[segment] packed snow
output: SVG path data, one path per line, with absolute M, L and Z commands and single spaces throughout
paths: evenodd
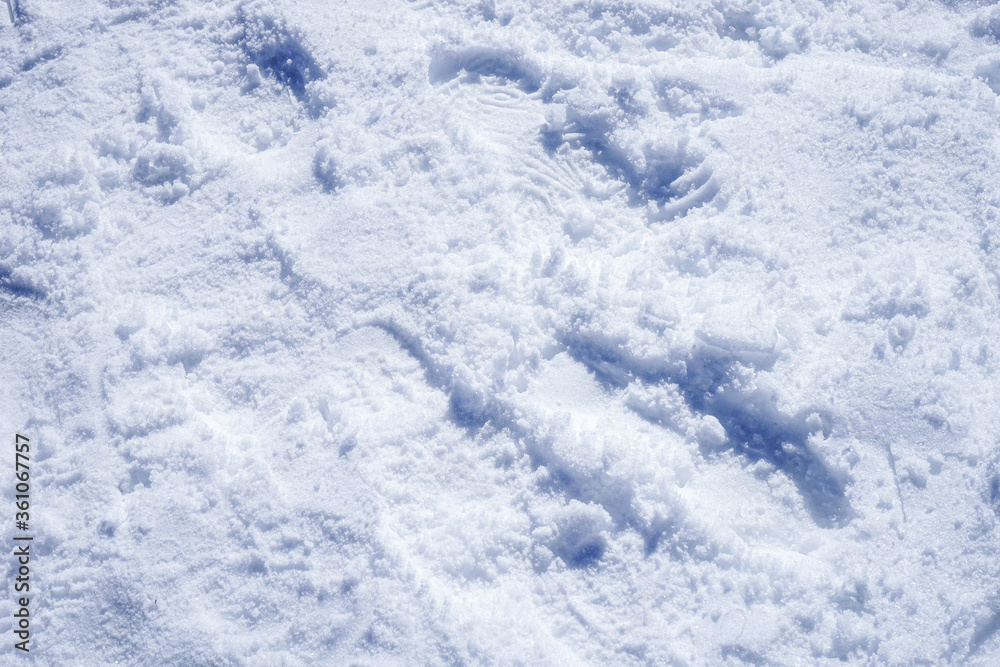
M 9 0 L 0 18 L 0 439 L 32 438 L 32 651 L 15 650 L 16 560 L 4 559 L 8 594 L 0 599 L 4 659 L 48 665 L 585 665 L 996 664 L 1000 661 L 1000 300 L 1000 7 L 943 0 L 460 0 L 393 2 L 386 0 Z M 14 545 L 14 461 L 3 471 L 0 541 Z

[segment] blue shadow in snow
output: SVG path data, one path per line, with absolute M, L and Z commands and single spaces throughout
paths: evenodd
M 623 353 L 580 336 L 574 336 L 563 341 L 572 357 L 589 368 L 608 389 L 623 388 L 637 378 L 651 384 L 668 383 L 677 385 L 687 405 L 694 412 L 715 417 L 724 428 L 735 452 L 754 462 L 763 460 L 785 473 L 795 484 L 810 515 L 817 525 L 829 528 L 843 526 L 853 518 L 854 513 L 846 497 L 845 489 L 828 468 L 807 446 L 809 430 L 805 423 L 808 413 L 790 416 L 779 413 L 770 398 L 758 392 L 743 392 L 731 386 L 732 368 L 738 360 L 730 353 L 705 346 L 694 350 L 684 364 L 658 367 L 643 364 Z
M 610 117 L 604 114 L 582 115 L 568 108 L 566 128 L 554 128 L 546 124 L 540 129 L 539 140 L 545 150 L 553 154 L 564 142 L 578 145 L 590 153 L 594 161 L 605 169 L 610 177 L 620 181 L 627 187 L 628 203 L 632 206 L 644 206 L 650 201 L 662 206 L 679 199 L 707 182 L 711 175 L 709 170 L 696 168 L 682 151 L 675 155 L 649 153 L 644 156 L 641 169 L 625 150 L 612 139 L 613 129 Z M 690 170 L 691 176 L 683 178 Z
M 439 84 L 454 79 L 463 71 L 474 76 L 492 76 L 515 83 L 522 90 L 528 93 L 533 93 L 539 90 L 541 83 L 541 77 L 536 68 L 532 66 L 520 55 L 512 51 L 502 49 L 485 47 L 475 47 L 461 50 L 440 52 L 433 57 L 428 72 L 430 83 Z
M 298 35 L 281 20 L 269 15 L 247 15 L 241 9 L 241 17 L 244 24 L 245 32 L 240 44 L 247 57 L 264 72 L 274 76 L 276 80 L 291 91 L 298 101 L 304 101 L 308 82 L 325 78 L 325 74 L 304 45 Z
M 41 290 L 14 276 L 10 270 L 0 267 L 0 291 L 4 291 L 15 297 L 21 297 L 36 300 L 41 300 L 45 299 L 47 295 Z
M 323 73 L 311 56 L 304 50 L 297 40 L 288 39 L 278 43 L 265 45 L 260 51 L 251 55 L 253 61 L 263 71 L 270 72 L 277 80 L 291 91 L 299 101 L 303 100 L 306 90 L 306 84 L 311 81 L 323 78 Z

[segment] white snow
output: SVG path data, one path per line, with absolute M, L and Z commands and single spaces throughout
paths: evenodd
M 1000 649 L 1000 411 L 997 397 L 1000 233 L 1000 10 L 970 1 L 626 0 L 387 2 L 256 0 L 16 0 L 0 30 L 0 439 L 28 435 L 33 448 L 32 653 L 17 658 L 48 665 L 135 664 L 993 664 Z M 0 597 L 0 633 L 13 656 L 13 567 L 5 568 L 9 595 Z M 13 538 L 13 467 L 2 489 L 11 513 L 0 517 L 0 542 Z

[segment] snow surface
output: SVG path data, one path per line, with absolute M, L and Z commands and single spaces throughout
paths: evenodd
M 1000 232 L 1000 7 L 928 0 L 705 0 L 443 1 L 15 0 L 0 26 L 0 440 L 21 432 L 35 442 L 33 652 L 17 659 L 46 665 L 861 664 L 1000 664 L 1000 425 L 997 394 Z M 11 560 L 0 620 L 5 660 L 13 661 Z M 13 521 L 1 519 L 0 541 L 11 544 Z

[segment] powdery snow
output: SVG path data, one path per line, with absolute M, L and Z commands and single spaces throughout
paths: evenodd
M 32 652 L 19 658 L 47 665 L 146 664 L 991 664 L 1000 649 L 1000 438 L 996 389 L 1000 228 L 1000 10 L 975 3 L 777 0 L 383 2 L 17 0 L 0 23 L 0 438 L 22 433 L 34 442 Z M 0 633 L 13 656 L 13 592 L 0 599 Z M 0 539 L 11 544 L 13 521 L 2 520 Z

